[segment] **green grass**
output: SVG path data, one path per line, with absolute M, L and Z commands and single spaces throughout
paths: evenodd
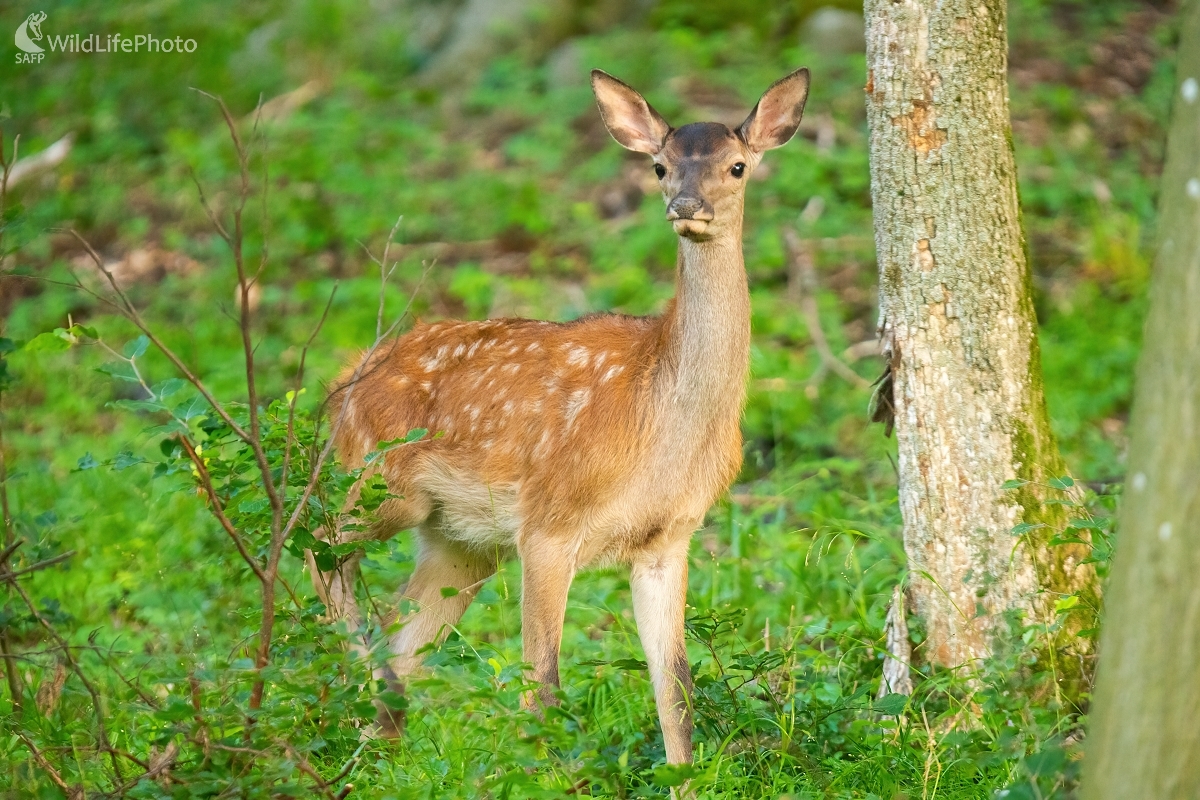
M 319 96 L 254 138 L 256 182 L 267 176 L 248 213 L 248 258 L 270 249 L 255 329 L 263 396 L 276 400 L 294 385 L 302 347 L 335 287 L 330 313 L 306 364 L 301 410 L 313 411 L 329 378 L 374 336 L 379 276 L 363 247 L 377 254 L 399 215 L 402 250 L 387 307 L 396 314 L 412 294 L 419 318 L 516 314 L 565 320 L 596 309 L 650 314 L 670 296 L 676 246 L 657 199 L 630 190 L 649 166 L 604 135 L 585 81 L 557 78 L 537 51 L 517 47 L 457 92 L 417 88 L 412 74 L 424 57 L 405 36 L 407 5 L 374 17 L 351 3 L 247 3 L 218 16 L 199 4 L 163 2 L 137 5 L 49 4 L 48 30 L 181 30 L 202 41 L 196 57 L 165 62 L 75 57 L 3 73 L 0 124 L 30 154 L 72 130 L 78 143 L 65 165 L 16 189 L 5 219 L 4 335 L 20 343 L 70 322 L 89 324 L 118 350 L 137 333 L 93 298 L 55 282 L 90 274 L 65 228 L 77 228 L 110 260 L 150 245 L 195 260 L 197 269 L 136 282 L 130 293 L 150 322 L 225 401 L 244 399 L 229 255 L 200 208 L 192 175 L 226 215 L 236 191 L 236 161 L 215 105 L 186 87 L 222 94 L 239 120 L 258 102 L 319 79 Z M 714 508 L 692 546 L 689 654 L 697 681 L 696 790 L 701 797 L 993 797 L 1066 796 L 1078 771 L 1080 713 L 1055 700 L 1053 666 L 1038 661 L 1039 630 L 974 677 L 923 668 L 908 705 L 875 707 L 886 605 L 904 570 L 891 443 L 866 423 L 867 395 L 832 376 L 805 392 L 818 363 L 804 319 L 787 295 L 781 232 L 815 196 L 826 209 L 804 234 L 820 238 L 821 320 L 835 351 L 873 335 L 875 285 L 860 55 L 824 55 L 798 43 L 799 2 L 752 29 L 666 1 L 652 15 L 611 30 L 583 27 L 579 61 L 632 81 L 670 121 L 693 121 L 711 104 L 750 107 L 769 82 L 802 63 L 814 69 L 808 115 L 833 118 L 838 143 L 822 152 L 809 133 L 766 157 L 770 172 L 748 189 L 745 248 L 754 304 L 752 381 L 745 422 L 746 464 L 731 498 Z M 96 371 L 115 359 L 84 343 L 63 351 L 10 353 L 3 431 L 20 566 L 72 550 L 70 560 L 22 581 L 47 619 L 73 643 L 98 692 L 112 745 L 141 758 L 183 742 L 174 785 L 143 782 L 129 796 L 280 796 L 306 785 L 287 740 L 327 779 L 353 759 L 354 797 L 560 797 L 571 787 L 610 797 L 662 796 L 682 775 L 667 769 L 622 571 L 584 573 L 573 585 L 563 645 L 563 707 L 542 720 L 520 710 L 519 571 L 504 565 L 408 693 L 410 730 L 400 743 L 358 741 L 368 696 L 335 631 L 322 623 L 299 561 L 285 555 L 284 574 L 300 602 L 284 599 L 265 708 L 250 729 L 243 714 L 253 675 L 247 666 L 258 610 L 255 582 L 201 502 L 186 470 L 160 474 L 141 458 L 162 462 L 160 416 L 111 405 L 141 396 L 135 387 Z M 1047 394 L 1056 433 L 1077 479 L 1119 482 L 1132 371 L 1140 334 L 1162 135 L 1171 83 L 1169 23 L 1156 28 L 1158 65 L 1131 94 L 1112 98 L 1090 78 L 1087 45 L 1114 35 L 1139 4 L 1013 2 L 1014 70 L 1035 54 L 1063 65 L 1062 77 L 1012 86 L 1018 164 L 1036 286 Z M 121 783 L 96 745 L 96 712 L 81 680 L 69 674 L 53 711 L 0 701 L 0 794 L 63 797 L 16 734 L 29 736 L 65 776 L 96 791 Z M 0 612 L 30 691 L 55 675 L 56 651 L 11 590 Z M 368 554 L 365 575 L 373 596 L 391 594 L 411 569 L 411 540 L 405 535 Z M 152 383 L 174 376 L 152 350 L 142 360 Z M 602 193 L 613 188 L 631 198 L 607 218 Z M 203 729 L 211 744 L 264 749 L 264 757 L 198 744 Z M 866 359 L 854 368 L 872 380 L 883 365 Z M 3 11 L 0 27 L 12 30 L 24 16 Z M 78 469 L 85 456 L 109 466 Z

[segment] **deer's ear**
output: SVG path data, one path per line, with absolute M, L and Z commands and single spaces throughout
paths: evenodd
M 753 152 L 759 153 L 784 145 L 792 138 L 800 124 L 808 93 L 810 80 L 808 68 L 801 68 L 776 82 L 767 90 L 738 130 L 739 134 Z
M 600 70 L 593 70 L 591 74 L 593 91 L 603 120 L 609 132 L 618 143 L 628 149 L 653 155 L 660 151 L 671 128 L 667 122 L 656 112 L 638 92 L 621 81 Z

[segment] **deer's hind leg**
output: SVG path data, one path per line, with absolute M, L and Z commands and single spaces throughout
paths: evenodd
M 326 571 L 320 569 L 312 552 L 306 549 L 305 554 L 315 591 L 327 610 L 328 619 L 345 621 L 350 633 L 349 648 L 358 659 L 367 660 L 370 656 L 371 642 L 355 592 L 360 572 L 361 552 L 350 555 L 332 570 Z M 432 502 L 424 495 L 414 492 L 408 497 L 390 499 L 381 505 L 375 518 L 369 526 L 359 530 L 343 524 L 332 537 L 325 528 L 315 534 L 318 539 L 334 544 L 373 540 L 385 541 L 400 530 L 420 524 L 431 514 Z M 367 473 L 347 496 L 344 510 L 348 512 L 358 503 L 363 480 L 370 478 Z M 388 676 L 382 668 L 373 672 L 374 679 L 382 679 Z
M 399 695 L 404 691 L 403 679 L 418 671 L 422 658 L 421 650 L 430 644 L 442 642 L 458 622 L 486 580 L 496 572 L 497 558 L 486 556 L 444 536 L 440 531 L 439 521 L 435 517 L 422 524 L 416 535 L 418 547 L 415 569 L 408 583 L 400 593 L 401 603 L 410 607 L 397 620 L 398 629 L 387 640 L 391 655 L 388 662 L 389 689 Z M 403 729 L 404 712 L 390 711 L 381 702 L 378 706 L 381 731 L 384 735 L 396 735 Z

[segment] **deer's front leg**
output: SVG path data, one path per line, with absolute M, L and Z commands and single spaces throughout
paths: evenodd
M 692 759 L 692 712 L 691 703 L 692 683 L 684 639 L 685 606 L 687 586 L 689 530 L 681 531 L 639 554 L 631 563 L 631 581 L 635 618 L 648 665 L 663 735 L 668 763 L 690 763 Z
M 529 677 L 541 684 L 535 693 L 528 694 L 522 698 L 522 705 L 528 709 L 558 704 L 554 691 L 559 685 L 559 655 L 568 593 L 575 571 L 574 555 L 568 548 L 555 542 L 535 542 L 521 547 L 522 575 L 522 631 L 524 659 L 533 666 Z

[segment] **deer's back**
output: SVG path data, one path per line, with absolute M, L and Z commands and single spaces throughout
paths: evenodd
M 567 324 L 528 320 L 497 320 L 420 325 L 345 372 L 329 402 L 335 416 L 342 409 L 345 388 L 359 371 L 336 441 L 344 462 L 357 463 L 380 442 L 398 439 L 414 428 L 427 428 L 434 437 L 387 452 L 383 468 L 392 490 L 406 496 L 397 524 L 411 526 L 436 508 L 442 512 L 448 534 L 485 547 L 513 545 L 518 529 L 537 529 L 551 533 L 606 529 L 619 538 L 636 539 L 643 531 L 667 526 L 677 494 L 700 494 L 691 505 L 706 508 L 732 477 L 732 450 L 740 463 L 740 439 L 736 417 L 720 443 L 726 464 L 698 465 L 711 474 L 699 481 L 672 465 L 663 485 L 648 485 L 647 469 L 656 461 L 656 428 L 661 428 L 650 388 L 655 372 L 671 366 L 662 362 L 662 319 L 596 314 Z M 597 543 L 594 558 L 620 559 L 623 542 Z

